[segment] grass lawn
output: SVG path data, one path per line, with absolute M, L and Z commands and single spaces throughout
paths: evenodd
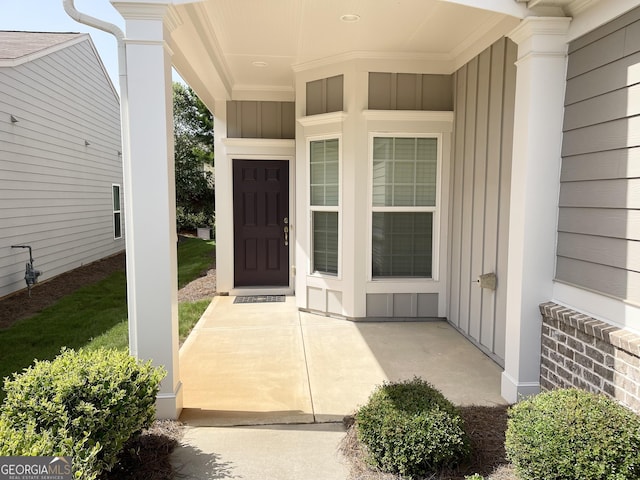
M 128 338 L 126 292 L 126 280 L 124 272 L 117 272 L 102 281 L 82 288 L 34 316 L 18 322 L 9 328 L 0 331 L 0 379 L 29 366 L 34 359 L 45 360 L 54 358 L 60 351 L 63 346 L 76 349 L 101 347 L 123 349 L 128 349 Z M 189 238 L 178 245 L 178 285 L 182 287 L 197 277 L 212 264 L 212 252 L 215 248 L 214 241 L 206 241 L 195 238 Z M 184 339 L 200 317 L 210 302 L 206 300 L 196 302 L 179 304 L 180 339 Z M 0 390 L 0 398 L 4 397 L 4 393 Z

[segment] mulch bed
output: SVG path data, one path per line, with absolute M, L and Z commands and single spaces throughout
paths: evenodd
M 101 475 L 100 480 L 170 480 L 174 478 L 175 473 L 170 461 L 171 452 L 178 446 L 183 435 L 183 428 L 179 422 L 167 420 L 158 420 L 150 428 L 128 442 L 124 447 L 118 463 L 111 471 Z

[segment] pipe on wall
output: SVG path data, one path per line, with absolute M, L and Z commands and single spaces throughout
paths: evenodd
M 75 6 L 74 0 L 63 0 L 63 6 L 66 13 L 73 19 L 79 23 L 101 30 L 114 36 L 117 42 L 120 95 L 122 153 L 124 176 L 124 189 L 125 203 L 127 198 L 131 198 L 127 178 L 131 178 L 130 171 L 130 145 L 129 134 L 130 128 L 128 109 L 128 96 L 126 50 L 125 34 L 118 26 L 78 11 Z M 130 354 L 137 357 L 137 332 L 133 325 L 130 313 L 136 310 L 130 304 L 129 309 L 129 342 Z M 125 239 L 128 251 L 132 251 L 133 239 L 133 229 L 128 227 Z M 128 294 L 128 302 L 135 301 L 135 295 Z M 125 223 L 132 220 L 128 214 L 125 218 Z M 133 263 L 128 262 L 127 269 L 133 268 Z M 132 288 L 131 283 L 128 283 L 128 288 Z

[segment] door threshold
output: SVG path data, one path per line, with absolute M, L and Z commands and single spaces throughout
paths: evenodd
M 280 295 L 293 296 L 294 292 L 292 288 L 286 287 L 270 287 L 266 286 L 264 287 L 238 287 L 232 288 L 229 292 L 229 296 L 244 296 L 267 295 Z

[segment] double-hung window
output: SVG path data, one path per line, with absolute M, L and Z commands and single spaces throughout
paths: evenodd
M 313 273 L 338 275 L 338 266 L 339 198 L 339 138 L 326 139 L 310 141 L 310 197 L 312 254 L 311 267 Z
M 112 194 L 113 216 L 113 225 L 114 239 L 120 239 L 122 236 L 121 210 L 120 185 L 114 184 L 112 186 Z
M 433 278 L 434 219 L 437 215 L 438 137 L 407 137 L 374 135 L 372 141 L 372 278 Z

